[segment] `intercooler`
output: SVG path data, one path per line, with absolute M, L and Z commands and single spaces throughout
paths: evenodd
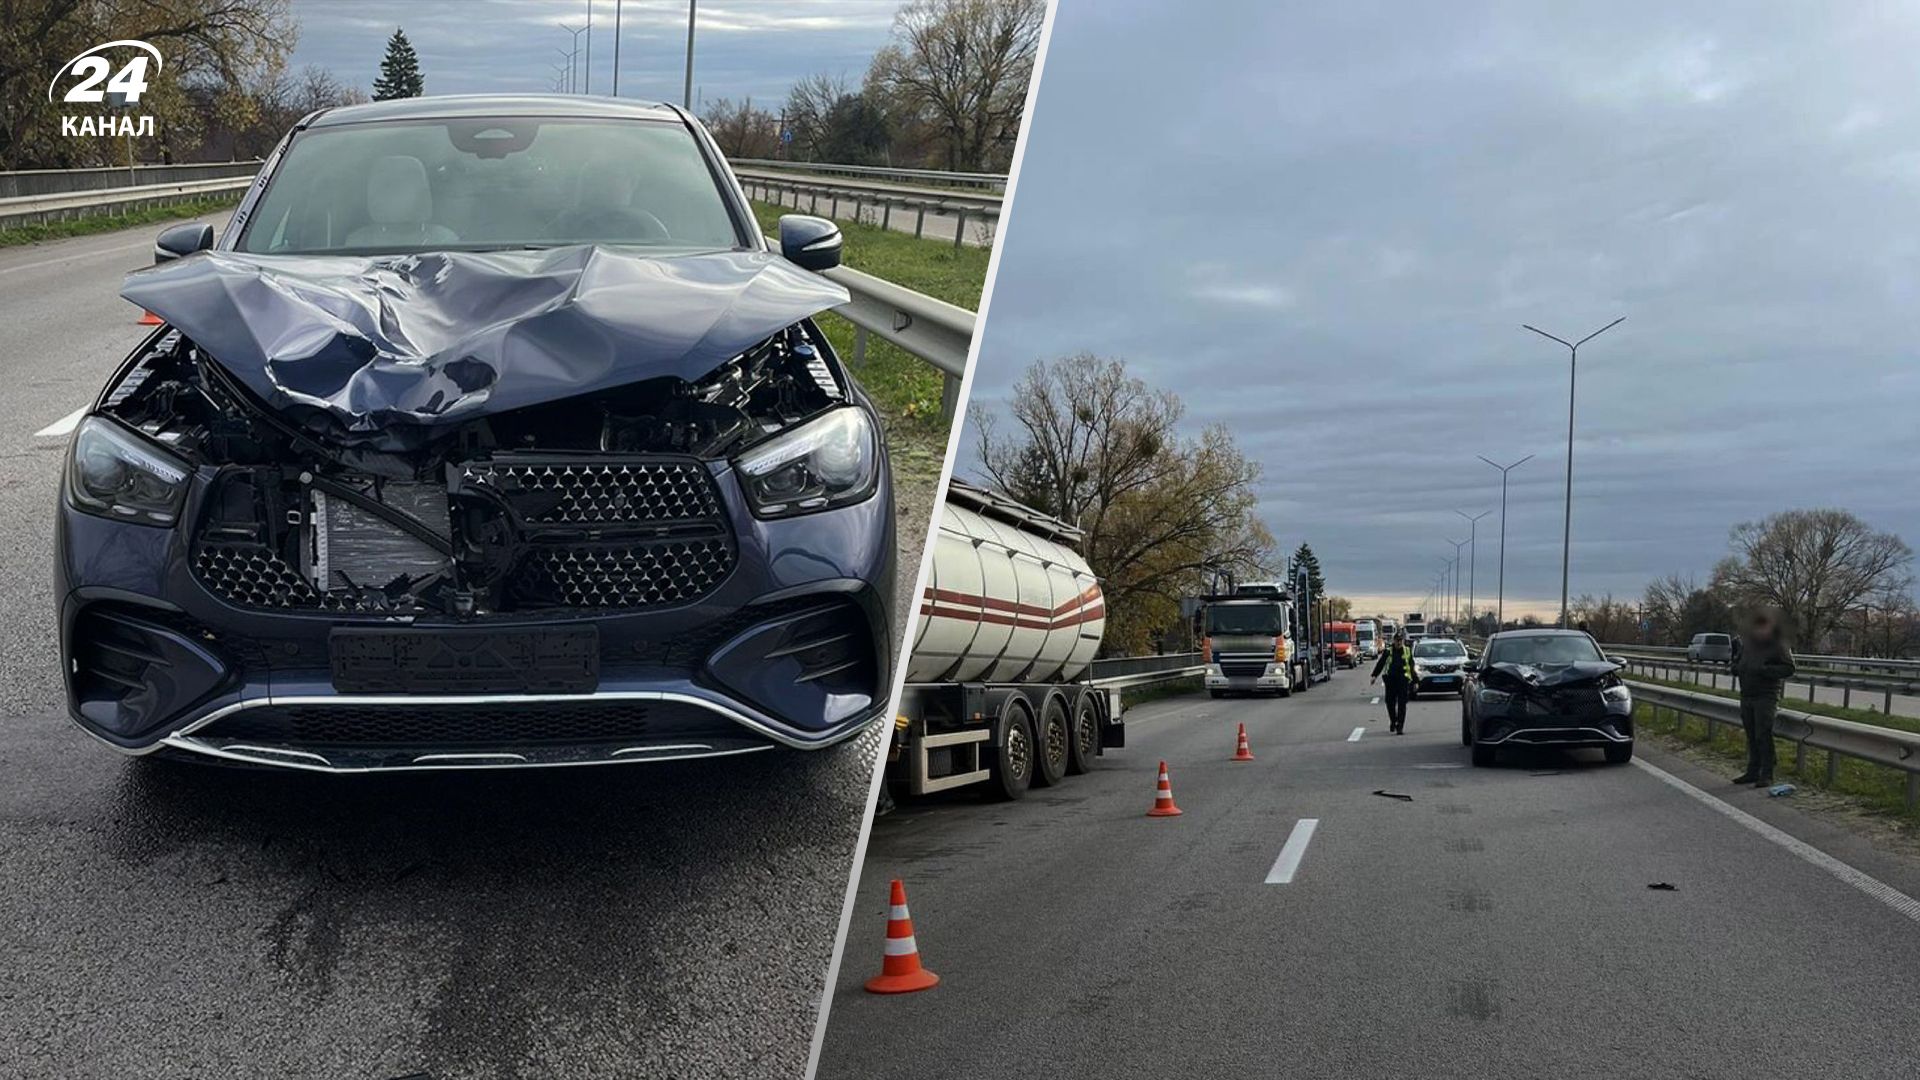
M 312 507 L 302 548 L 302 572 L 320 593 L 339 588 L 382 588 L 398 580 L 419 581 L 449 569 L 449 557 L 387 518 L 349 500 L 315 488 L 311 492 Z M 394 512 L 403 514 L 440 536 L 449 535 L 449 500 L 444 484 L 387 483 L 378 490 L 378 501 Z

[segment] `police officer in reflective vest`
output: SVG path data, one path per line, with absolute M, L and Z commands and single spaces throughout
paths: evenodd
M 1384 671 L 1386 679 L 1385 696 L 1390 722 L 1390 731 L 1395 734 L 1403 734 L 1407 709 L 1415 676 L 1411 647 L 1407 642 L 1404 631 L 1396 631 L 1392 643 L 1380 656 L 1372 673 L 1372 682 L 1378 682 Z

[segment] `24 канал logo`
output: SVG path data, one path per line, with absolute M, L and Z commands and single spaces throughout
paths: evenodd
M 148 88 L 149 62 L 155 75 L 165 66 L 160 50 L 143 40 L 115 40 L 86 50 L 63 65 L 49 84 L 48 99 L 51 103 L 63 80 L 73 80 L 61 100 L 70 104 L 107 104 L 127 108 L 135 107 Z M 152 115 L 62 116 L 62 134 L 69 136 L 150 136 L 154 134 L 153 116 Z M 128 49 L 133 51 L 117 69 L 104 53 L 122 58 Z

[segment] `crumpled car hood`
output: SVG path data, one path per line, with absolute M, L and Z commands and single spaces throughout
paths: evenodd
M 796 321 L 848 301 L 846 290 L 769 252 L 731 252 L 647 257 L 612 248 L 575 246 L 535 251 L 378 256 L 275 256 L 210 251 L 127 276 L 121 294 L 178 329 L 269 405 L 308 426 L 316 413 L 332 418 L 351 441 L 393 448 L 417 444 L 445 425 L 664 376 L 695 380 Z
M 1617 674 L 1618 668 L 1609 661 L 1583 661 L 1570 664 L 1538 666 L 1514 663 L 1496 663 L 1491 666 L 1488 673 L 1505 676 L 1507 680 L 1529 687 L 1551 688 L 1591 682 L 1597 683 L 1607 676 Z

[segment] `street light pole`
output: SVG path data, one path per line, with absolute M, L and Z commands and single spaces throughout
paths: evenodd
M 583 93 L 591 93 L 591 34 L 593 10 L 593 0 L 586 0 L 586 36 L 583 79 Z
M 1505 526 L 1508 480 L 1508 474 L 1515 468 L 1531 459 L 1534 455 L 1530 454 L 1504 467 L 1481 455 L 1476 455 L 1483 461 L 1499 470 L 1502 476 L 1501 513 L 1497 611 L 1496 630 L 1504 629 L 1504 556 Z
M 619 97 L 618 82 L 620 63 L 620 47 L 622 6 L 623 0 L 615 0 L 616 8 L 615 17 L 612 70 L 611 96 Z
M 1559 624 L 1562 629 L 1567 628 L 1569 619 L 1568 588 L 1570 565 L 1571 492 L 1573 461 L 1575 387 L 1577 380 L 1577 348 L 1624 321 L 1624 315 L 1575 342 L 1569 342 L 1530 325 L 1523 324 L 1522 328 L 1567 346 L 1570 358 L 1568 445 L 1566 477 L 1565 511 L 1563 525 L 1563 566 L 1562 599 Z
M 693 80 L 695 33 L 697 9 L 697 0 L 689 0 L 686 55 L 685 62 L 685 79 L 683 93 L 683 107 L 690 112 L 693 107 Z
M 1459 602 L 1459 588 L 1458 571 L 1463 560 L 1461 554 L 1462 549 L 1468 545 L 1471 541 L 1454 541 L 1450 539 L 1447 542 L 1455 546 L 1455 554 L 1452 565 L 1453 569 L 1452 590 L 1450 598 L 1450 605 L 1452 613 L 1451 622 L 1457 626 L 1460 617 Z
M 1488 515 L 1491 511 L 1484 511 L 1477 515 L 1469 515 L 1457 509 L 1454 512 L 1470 522 L 1469 557 L 1469 601 L 1467 609 L 1468 623 L 1471 632 L 1476 616 L 1476 600 L 1475 595 L 1477 580 L 1477 521 Z

